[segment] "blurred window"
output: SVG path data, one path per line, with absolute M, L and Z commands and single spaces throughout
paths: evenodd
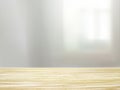
M 88 52 L 92 52 L 109 51 L 110 50 L 111 40 L 111 26 L 110 28 L 111 20 L 111 0 L 64 0 L 63 10 L 64 14 L 63 13 L 64 27 L 64 40 L 65 50 L 70 51 Z

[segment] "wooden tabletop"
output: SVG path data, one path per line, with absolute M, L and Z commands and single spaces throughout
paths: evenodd
M 0 90 L 120 90 L 120 68 L 1 68 L 0 71 Z

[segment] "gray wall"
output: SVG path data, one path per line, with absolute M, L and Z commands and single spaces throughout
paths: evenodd
M 57 63 L 60 55 L 60 50 L 61 46 L 59 46 L 61 42 L 61 38 L 60 40 L 62 29 L 62 7 L 61 9 L 62 0 L 28 0 L 29 2 L 29 22 L 30 26 L 29 31 L 30 29 L 30 34 L 29 38 L 30 44 L 29 43 L 30 47 L 29 49 L 30 51 L 30 56 L 31 66 L 54 66 L 54 64 L 56 65 L 55 61 Z
M 116 66 L 120 66 L 120 0 L 113 0 L 112 3 L 113 7 L 111 8 L 113 8 L 112 13 L 112 32 L 113 42 L 113 46 L 114 60 L 116 62 Z
M 10 66 L 14 67 L 19 66 L 28 66 L 28 58 L 27 60 L 28 56 L 27 47 L 28 47 L 27 42 L 26 25 L 26 10 L 25 10 L 27 6 L 23 4 L 26 2 L 23 3 L 22 1 L 18 0 L 0 0 L 0 64 L 1 68 L 3 65 L 3 67 Z

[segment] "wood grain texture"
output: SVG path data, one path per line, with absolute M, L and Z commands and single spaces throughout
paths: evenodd
M 0 90 L 120 90 L 120 68 L 1 68 L 0 71 Z

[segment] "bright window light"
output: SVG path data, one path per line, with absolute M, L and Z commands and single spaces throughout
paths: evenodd
M 83 51 L 81 52 L 88 51 L 93 51 L 108 50 L 110 49 L 111 37 L 111 26 L 110 28 L 111 20 L 111 0 L 64 0 L 64 6 L 63 10 L 64 12 L 63 16 L 64 24 L 64 38 L 65 50 L 74 51 Z

